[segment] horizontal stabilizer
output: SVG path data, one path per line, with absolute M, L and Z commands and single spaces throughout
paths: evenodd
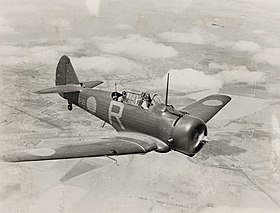
M 42 94 L 59 93 L 65 93 L 78 92 L 82 90 L 84 88 L 92 88 L 97 86 L 103 83 L 102 81 L 93 81 L 89 82 L 85 82 L 84 84 L 82 84 L 83 86 L 75 84 L 60 85 L 50 88 L 45 89 L 43 90 L 37 91 L 34 93 Z
M 82 85 L 86 88 L 93 88 L 103 83 L 102 81 L 90 81 L 88 82 L 83 82 Z
M 44 89 L 45 90 L 36 91 L 35 93 L 41 94 L 58 93 L 64 93 L 77 92 L 81 90 L 83 88 L 79 85 L 70 84 L 66 85 L 61 85 L 50 88 Z

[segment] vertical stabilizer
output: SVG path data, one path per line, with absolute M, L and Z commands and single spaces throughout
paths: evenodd
M 56 72 L 56 76 L 55 85 L 59 85 L 74 84 L 79 84 L 79 81 L 72 65 L 70 60 L 68 56 L 65 55 L 61 57 L 57 66 Z

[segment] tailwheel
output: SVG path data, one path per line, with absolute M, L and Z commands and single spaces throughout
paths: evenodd
M 71 111 L 73 108 L 72 104 L 69 104 L 68 106 L 68 110 Z

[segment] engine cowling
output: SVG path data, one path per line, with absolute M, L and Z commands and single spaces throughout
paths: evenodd
M 207 141 L 208 143 L 207 134 L 207 128 L 205 124 L 201 119 L 187 115 L 185 115 L 179 119 L 174 128 L 173 133 L 173 141 L 171 145 L 171 149 L 172 149 L 185 154 L 192 157 L 193 156 L 204 146 Z

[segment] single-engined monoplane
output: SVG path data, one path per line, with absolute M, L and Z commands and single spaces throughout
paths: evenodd
M 169 75 L 167 75 L 167 82 L 165 99 L 165 103 L 161 103 L 157 97 L 157 95 L 151 96 L 149 92 L 142 92 L 131 90 L 119 91 L 106 91 L 99 89 L 92 89 L 103 83 L 102 81 L 91 81 L 81 83 L 78 79 L 70 60 L 68 56 L 62 56 L 58 63 L 56 70 L 56 74 L 55 87 L 50 88 L 38 91 L 37 93 L 42 94 L 57 93 L 62 97 L 68 101 L 68 110 L 72 111 L 73 104 L 79 107 L 114 127 L 121 134 L 111 137 L 93 138 L 91 143 L 70 144 L 53 146 L 40 147 L 36 147 L 32 149 L 13 151 L 4 154 L 4 160 L 13 162 L 47 160 L 77 158 L 133 154 L 144 154 L 153 151 L 164 153 L 168 152 L 172 150 L 179 152 L 191 157 L 201 150 L 204 145 L 208 142 L 206 123 L 231 100 L 230 96 L 217 94 L 208 96 L 181 109 L 176 109 L 168 103 Z

